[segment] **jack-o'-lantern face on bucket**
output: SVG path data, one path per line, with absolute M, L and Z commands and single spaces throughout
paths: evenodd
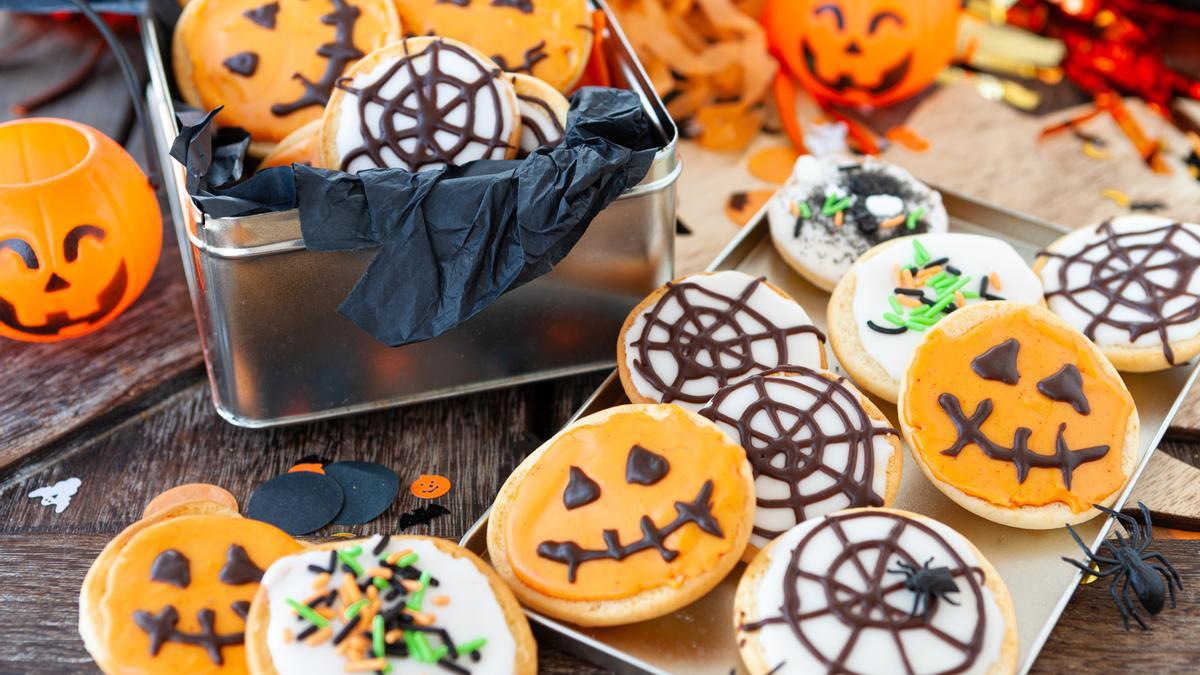
M 847 105 L 885 105 L 911 96 L 929 85 L 940 70 L 950 62 L 954 52 L 960 4 L 955 0 L 769 0 L 763 16 L 772 50 L 804 87 L 821 99 Z
M 36 119 L 0 124 L 0 154 L 8 158 L 0 168 L 0 335 L 26 341 L 54 341 L 93 332 L 113 319 L 139 296 L 153 272 L 161 247 L 161 218 L 152 188 L 133 160 L 120 146 L 90 127 L 62 120 Z

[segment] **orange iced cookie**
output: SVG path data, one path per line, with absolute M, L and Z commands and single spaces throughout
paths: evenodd
M 496 62 L 504 71 L 529 74 L 539 78 L 562 92 L 570 91 L 578 81 L 587 63 L 593 40 L 592 18 L 586 0 L 395 0 L 406 33 L 415 36 L 434 35 L 459 40 L 476 48 Z
M 527 458 L 507 480 L 494 504 L 488 530 L 489 555 L 496 569 L 524 603 L 548 615 L 582 625 L 617 625 L 658 617 L 687 604 L 711 590 L 734 566 L 748 543 L 755 507 L 752 474 L 743 450 L 712 422 L 672 404 L 636 404 L 620 406 L 595 414 L 570 425 Z
M 301 551 L 302 545 L 272 525 L 240 517 L 235 510 L 222 503 L 195 501 L 172 505 L 128 527 L 107 546 L 94 563 L 81 589 L 80 630 L 90 653 L 104 672 L 137 673 L 167 672 L 190 673 L 247 673 L 243 640 L 245 618 L 264 570 L 280 557 Z
M 902 429 L 919 466 L 943 493 L 970 511 L 1001 524 L 1032 529 L 1048 529 L 1084 521 L 1100 513 L 1093 505 L 1110 505 L 1132 474 L 1137 454 L 1138 418 L 1132 397 L 1111 364 L 1091 341 L 1043 307 L 990 302 L 963 307 L 932 328 L 917 349 L 903 381 L 898 406 Z
M 185 100 L 193 106 L 207 110 L 222 105 L 220 124 L 245 128 L 252 135 L 254 152 L 261 155 L 293 131 L 319 118 L 339 76 L 357 59 L 401 36 L 399 19 L 392 0 L 190 0 L 177 22 L 173 42 L 173 61 L 178 85 Z

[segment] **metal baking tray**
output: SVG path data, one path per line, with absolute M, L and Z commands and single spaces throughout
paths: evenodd
M 1021 674 L 1029 670 L 1080 580 L 1080 573 L 1059 558 L 1081 556 L 1065 529 L 1041 531 L 1015 529 L 989 522 L 957 506 L 932 486 L 908 455 L 896 507 L 921 513 L 945 523 L 968 537 L 998 569 L 1013 597 L 1018 623 Z M 617 672 L 721 674 L 744 672 L 738 655 L 732 623 L 733 596 L 744 566 L 740 565 L 717 588 L 693 604 L 663 618 L 626 626 L 603 628 L 580 628 L 525 610 L 540 638 L 563 649 Z M 711 270 L 735 269 L 766 277 L 794 297 L 824 331 L 828 294 L 800 278 L 777 254 L 770 240 L 765 206 L 707 269 Z M 1193 364 L 1155 374 L 1122 374 L 1137 404 L 1140 420 L 1139 459 L 1133 477 L 1115 506 L 1121 508 L 1196 376 L 1198 368 Z M 1036 252 L 1068 230 L 941 189 L 952 231 L 986 234 L 1007 240 L 1031 263 Z M 576 413 L 574 419 L 627 401 L 615 372 Z M 1094 551 L 1111 528 L 1111 519 L 1097 518 L 1076 528 Z M 486 556 L 486 514 L 463 536 L 462 545 Z M 890 420 L 897 420 L 895 406 L 875 399 Z M 827 350 L 833 368 L 840 370 L 831 350 Z
M 182 167 L 165 155 L 178 130 L 164 56 L 170 35 L 150 18 L 143 19 L 142 32 L 150 75 L 148 100 L 163 165 L 168 172 L 166 189 L 201 338 L 216 409 L 227 421 L 240 426 L 261 427 L 300 422 L 412 403 L 614 366 L 613 345 L 625 316 L 646 294 L 672 277 L 675 218 L 675 184 L 681 168 L 676 151 L 677 130 L 603 0 L 593 0 L 607 15 L 606 57 L 614 85 L 638 92 L 664 147 L 657 154 L 647 176 L 598 215 L 572 252 L 550 273 L 506 295 L 479 315 L 434 340 L 393 349 L 377 341 L 335 311 L 375 254 L 373 249 L 342 252 L 310 252 L 303 247 L 297 211 L 210 220 L 196 209 L 186 191 Z

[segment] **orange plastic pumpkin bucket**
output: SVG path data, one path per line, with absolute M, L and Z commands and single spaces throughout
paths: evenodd
M 23 341 L 50 342 L 89 334 L 110 322 L 138 297 L 149 281 L 161 251 L 163 222 L 151 183 L 130 155 L 117 143 L 90 126 L 62 119 L 30 118 L 0 124 L 0 209 L 0 335 Z

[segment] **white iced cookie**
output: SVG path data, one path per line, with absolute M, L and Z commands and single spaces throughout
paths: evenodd
M 751 377 L 722 388 L 699 414 L 710 419 L 746 450 L 755 478 L 757 506 L 747 559 L 776 537 L 802 521 L 852 507 L 887 506 L 893 503 L 901 480 L 902 456 L 899 434 L 879 409 L 844 379 L 833 373 L 801 367 L 788 367 Z
M 519 151 L 520 156 L 527 155 L 540 147 L 556 147 L 564 137 L 569 102 L 560 92 L 543 81 L 535 77 L 519 73 L 507 73 L 516 91 L 521 121 L 521 133 Z
M 743 661 L 751 674 L 870 673 L 874 675 L 954 673 L 997 675 L 1016 672 L 1018 652 L 1016 619 L 1009 591 L 995 569 L 967 539 L 942 523 L 913 513 L 888 509 L 853 509 L 798 524 L 761 551 L 747 569 L 738 586 L 733 620 Z
M 618 339 L 618 370 L 626 395 L 635 403 L 674 403 L 696 412 L 722 387 L 758 373 L 789 365 L 823 368 L 825 364 L 824 337 L 801 306 L 787 294 L 764 279 L 734 270 L 683 276 L 654 291 L 628 315 Z
M 1200 225 L 1151 216 L 1135 215 L 1114 218 L 1092 227 L 1076 230 L 1053 243 L 1042 253 L 1035 267 L 1045 285 L 1048 307 L 1095 342 L 1118 370 L 1129 372 L 1149 372 L 1181 364 L 1200 354 Z
M 450 541 L 418 536 L 377 537 L 339 542 L 278 559 L 264 574 L 246 624 L 247 663 L 255 675 L 386 671 L 394 675 L 438 671 L 503 674 L 536 672 L 536 648 L 528 625 L 513 594 L 485 563 Z
M 862 256 L 835 288 L 828 307 L 830 341 L 837 358 L 856 383 L 871 393 L 893 403 L 897 401 L 901 379 L 926 329 L 963 305 L 988 300 L 1004 300 L 1026 304 L 1042 303 L 1042 286 L 1040 280 L 1011 245 L 997 238 L 963 233 L 938 233 L 898 239 L 883 243 Z
M 797 159 L 790 177 L 772 200 L 768 213 L 773 243 L 781 255 L 797 272 L 822 289 L 831 290 L 860 256 L 877 244 L 899 236 L 943 232 L 947 229 L 948 219 L 940 194 L 919 181 L 902 168 L 872 158 L 820 157 L 805 155 Z
M 462 164 L 479 159 L 505 159 L 515 157 L 520 136 L 520 120 L 516 92 L 495 63 L 465 43 L 437 37 L 419 37 L 398 41 L 369 54 L 352 67 L 331 96 L 321 123 L 321 159 L 323 166 L 354 173 L 365 169 L 395 167 L 415 172 Z

